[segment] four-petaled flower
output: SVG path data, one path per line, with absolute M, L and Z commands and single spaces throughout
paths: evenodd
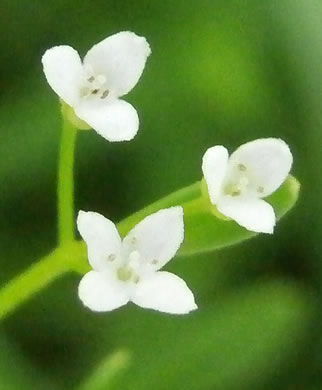
M 114 223 L 108 219 L 97 213 L 80 211 L 77 220 L 78 229 L 87 246 L 89 262 L 93 270 L 87 273 L 81 280 L 78 291 L 80 298 L 84 305 L 95 311 L 109 311 L 124 305 L 130 301 L 144 308 L 149 308 L 164 312 L 175 314 L 185 314 L 197 308 L 193 294 L 182 279 L 171 273 L 159 270 L 175 255 L 184 238 L 183 209 L 179 206 L 161 210 L 145 218 L 133 228 L 122 241 Z
M 285 180 L 291 168 L 293 159 L 288 145 L 280 139 L 268 138 L 255 140 L 242 145 L 233 153 L 229 156 L 226 148 L 222 146 L 215 146 L 208 149 L 203 157 L 202 169 L 207 186 L 211 203 L 215 205 L 220 213 L 234 220 L 240 225 L 249 230 L 256 232 L 273 233 L 276 220 L 274 211 L 271 205 L 262 199 L 277 190 Z
M 124 141 L 131 140 L 136 134 L 139 127 L 139 120 L 135 108 L 130 104 L 118 98 L 129 92 L 137 83 L 143 71 L 147 58 L 151 52 L 149 45 L 145 38 L 130 32 L 120 32 L 105 39 L 92 47 L 87 53 L 82 62 L 76 50 L 69 46 L 56 46 L 46 51 L 42 58 L 45 76 L 49 84 L 59 97 L 74 109 L 77 116 L 88 124 L 102 136 L 110 141 Z
M 142 307 L 175 314 L 187 313 L 197 308 L 192 293 L 184 281 L 174 274 L 159 270 L 174 257 L 184 238 L 183 208 L 179 206 L 161 210 L 145 218 L 129 232 L 127 236 L 122 240 L 113 222 L 97 213 L 80 211 L 77 220 L 78 229 L 87 246 L 89 262 L 92 268 L 81 280 L 78 291 L 80 298 L 84 305 L 95 311 L 110 311 L 124 305 L 130 301 Z M 57 95 L 73 109 L 76 115 L 109 141 L 122 141 L 131 140 L 137 133 L 139 126 L 139 118 L 134 107 L 120 98 L 129 92 L 136 84 L 140 78 L 151 50 L 146 39 L 131 32 L 121 32 L 105 39 L 92 47 L 85 56 L 83 62 L 77 52 L 71 46 L 56 46 L 46 51 L 42 58 L 45 76 L 48 82 Z M 227 149 L 220 145 L 209 148 L 203 156 L 202 169 L 207 186 L 210 200 L 219 212 L 249 230 L 256 232 L 273 233 L 276 220 L 274 211 L 271 205 L 262 199 L 274 192 L 285 180 L 291 168 L 293 159 L 288 145 L 280 139 L 268 138 L 245 143 L 229 156 Z

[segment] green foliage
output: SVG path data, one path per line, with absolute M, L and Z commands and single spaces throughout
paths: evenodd
M 294 155 L 293 172 L 301 184 L 301 196 L 295 208 L 279 222 L 274 236 L 263 235 L 237 246 L 175 260 L 174 265 L 196 294 L 199 311 L 183 319 L 128 307 L 106 314 L 90 313 L 82 307 L 77 298 L 78 274 L 63 278 L 35 297 L 2 324 L 10 342 L 1 344 L 0 388 L 11 390 L 26 388 L 53 390 L 77 389 L 105 356 L 123 347 L 131 352 L 131 366 L 120 374 L 123 384 L 115 389 L 143 390 L 147 387 L 156 389 L 231 390 L 310 390 L 321 388 L 322 214 L 321 138 L 322 108 L 322 5 L 320 0 L 274 0 L 270 1 L 210 0 L 119 1 L 105 0 L 76 2 L 69 0 L 33 2 L 22 0 L 4 0 L 1 5 L 0 37 L 2 52 L 0 67 L 1 90 L 0 119 L 0 227 L 1 281 L 3 285 L 53 248 L 56 243 L 56 171 L 60 123 L 57 99 L 46 83 L 40 64 L 41 54 L 50 46 L 69 43 L 84 54 L 91 45 L 110 34 L 125 29 L 145 35 L 151 43 L 152 54 L 142 80 L 126 99 L 137 108 L 140 118 L 140 131 L 132 143 L 110 144 L 90 131 L 81 132 L 76 147 L 76 210 L 95 210 L 117 221 L 157 199 L 200 178 L 201 157 L 209 146 L 222 143 L 232 151 L 241 144 L 259 137 L 279 137 L 288 142 Z M 220 221 L 220 226 L 244 235 L 243 230 L 231 222 Z M 276 204 L 270 200 L 278 214 L 283 198 Z M 267 284 L 253 283 L 268 278 Z M 194 248 L 182 247 L 190 254 Z M 197 189 L 188 200 L 195 199 Z M 49 379 L 43 385 L 43 374 Z M 32 375 L 27 374 L 32 365 Z
M 181 324 L 168 323 L 165 330 L 144 341 L 152 343 L 154 349 L 147 360 L 146 353 L 138 345 L 134 346 L 132 366 L 120 385 L 122 389 L 141 390 L 158 388 L 195 390 L 197 386 L 204 389 L 248 389 L 253 388 L 278 369 L 282 361 L 293 354 L 306 329 L 311 312 L 311 306 L 305 295 L 294 286 L 282 281 L 277 281 L 251 286 L 216 303 L 212 303 L 196 312 L 190 320 L 181 320 Z M 158 332 L 158 327 L 148 320 L 144 324 Z
M 21 389 L 28 390 L 39 390 L 48 389 L 48 383 L 45 379 L 42 374 L 38 373 L 35 369 L 21 354 L 18 348 L 15 348 L 1 333 L 0 340 L 0 389 L 11 390 Z
M 94 373 L 86 380 L 86 382 L 79 387 L 79 390 L 106 390 L 111 389 L 117 378 L 127 367 L 130 361 L 130 355 L 128 351 L 124 350 L 119 350 L 108 356 L 102 361 L 96 369 Z

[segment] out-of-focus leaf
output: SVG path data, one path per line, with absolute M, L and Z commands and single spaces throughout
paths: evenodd
M 117 376 L 128 366 L 130 359 L 130 355 L 128 351 L 124 350 L 119 350 L 114 353 L 106 357 L 99 365 L 90 377 L 86 381 L 86 382 L 79 387 L 79 390 L 106 390 L 111 389 L 114 383 Z
M 0 338 L 0 388 L 4 390 L 51 390 L 54 388 L 44 381 L 41 374 L 31 367 L 29 363 L 25 360 L 22 357 L 18 350 L 11 345 L 2 335 Z
M 311 306 L 306 298 L 295 287 L 283 282 L 277 281 L 251 287 L 221 302 L 202 309 L 181 322 L 173 321 L 164 324 L 165 328 L 152 335 L 151 348 L 148 355 L 146 349 L 150 339 L 145 339 L 145 349 L 136 344 L 133 353 L 133 364 L 128 372 L 122 379 L 120 388 L 133 390 L 158 389 L 181 389 L 189 390 L 202 389 L 249 389 L 262 382 L 276 371 L 284 359 L 292 359 L 294 349 L 299 345 L 310 316 Z M 148 329 L 154 325 L 145 320 L 144 326 Z M 133 331 L 133 338 L 139 325 L 135 324 Z

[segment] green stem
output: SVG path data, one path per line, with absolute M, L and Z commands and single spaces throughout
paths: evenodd
M 58 175 L 58 233 L 59 243 L 61 246 L 73 240 L 74 240 L 74 207 L 73 203 L 74 197 L 74 182 L 73 178 L 74 158 L 74 154 L 77 131 L 75 127 L 71 123 L 64 114 L 64 110 L 62 110 L 63 120 L 59 158 Z
M 70 128 L 67 124 L 63 131 L 59 179 L 63 181 L 63 184 L 59 182 L 59 229 L 60 247 L 47 256 L 42 258 L 20 275 L 14 278 L 0 290 L 0 320 L 2 319 L 25 301 L 54 280 L 59 276 L 67 272 L 73 271 L 83 274 L 90 270 L 87 259 L 86 247 L 83 241 L 77 241 L 73 240 L 74 223 L 73 219 L 72 194 L 72 190 L 73 186 L 64 181 L 68 179 L 72 181 L 72 159 L 74 146 L 75 132 L 72 138 L 69 132 Z M 190 212 L 196 212 L 200 207 L 204 207 L 203 201 L 200 201 L 200 182 L 196 182 L 165 197 L 142 209 L 121 221 L 118 225 L 119 232 L 124 235 L 141 220 L 148 215 L 161 209 L 181 204 L 186 209 L 190 209 Z M 68 162 L 67 174 L 65 171 L 65 166 L 62 161 Z
M 59 276 L 68 270 L 68 262 L 65 261 L 65 257 L 62 252 L 62 249 L 57 249 L 34 264 L 27 270 L 10 281 L 0 290 L 0 320 L 11 312 L 19 305 L 35 294 L 38 291 L 49 284 Z
M 89 267 L 87 259 L 86 247 L 82 241 L 73 241 L 67 245 L 56 249 L 46 256 L 42 257 L 21 274 L 14 278 L 0 289 L 0 320 L 4 318 L 20 305 L 33 296 L 39 291 L 55 280 L 60 276 L 68 272 L 74 271 L 81 274 L 84 274 L 89 271 Z
M 202 212 L 209 212 L 209 202 L 203 197 L 201 196 L 199 197 L 191 200 L 182 204 L 182 206 L 184 209 L 184 214 L 187 215 L 194 214 Z
M 170 194 L 160 199 L 136 212 L 127 217 L 121 221 L 117 225 L 118 231 L 120 232 L 121 236 L 125 236 L 134 226 L 144 218 L 149 215 L 163 208 L 167 208 L 172 206 L 183 205 L 200 197 L 201 194 L 200 189 L 200 182 L 198 181 L 185 187 Z M 180 202 L 177 201 L 180 199 Z
M 84 268 L 84 262 L 81 260 L 79 265 L 74 261 L 73 256 L 82 259 L 82 255 L 79 251 L 84 252 L 83 248 L 79 245 L 75 248 L 74 241 L 74 193 L 73 176 L 75 144 L 77 131 L 73 124 L 68 119 L 66 104 L 63 104 L 61 109 L 63 121 L 59 158 L 58 175 L 58 187 L 57 191 L 58 203 L 58 228 L 59 248 L 39 260 L 23 273 L 12 280 L 0 290 L 0 318 L 4 317 L 31 296 L 54 280 L 58 276 L 72 269 L 81 272 Z

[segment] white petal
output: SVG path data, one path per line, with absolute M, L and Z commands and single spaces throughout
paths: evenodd
M 203 157 L 202 166 L 202 171 L 208 187 L 209 196 L 212 203 L 215 204 L 220 196 L 224 179 L 226 174 L 228 161 L 228 152 L 226 148 L 222 146 L 217 145 L 208 149 Z
M 186 314 L 193 310 L 197 309 L 193 294 L 184 281 L 174 274 L 162 271 L 163 272 L 158 272 L 152 273 L 150 277 L 139 282 L 131 297 L 131 301 L 139 306 L 173 314 Z
M 170 259 L 174 257 L 184 238 L 184 232 L 183 211 L 182 207 L 177 206 L 161 210 L 145 218 L 130 231 L 123 241 L 123 248 L 125 257 L 133 251 L 137 251 L 140 255 L 140 264 L 150 270 L 157 270 L 164 266 Z
M 110 276 L 99 272 L 90 271 L 81 279 L 78 290 L 79 297 L 83 304 L 94 311 L 110 311 L 124 305 L 129 301 L 127 291 L 122 284 Z
M 217 206 L 219 211 L 226 216 L 236 221 L 240 225 L 251 231 L 266 233 L 273 233 L 276 220 L 274 211 L 271 205 L 262 199 L 252 198 L 248 199 L 236 197 L 226 196 L 221 198 Z
M 121 239 L 114 223 L 100 214 L 93 212 L 88 212 L 80 211 L 77 220 L 77 227 L 87 246 L 89 262 L 93 269 L 97 271 L 104 270 L 121 262 L 120 256 L 121 248 Z
M 128 93 L 137 83 L 144 69 L 147 58 L 151 52 L 149 45 L 145 38 L 138 36 L 132 32 L 121 32 L 107 38 L 95 45 L 89 50 L 84 59 L 84 65 L 92 68 L 95 74 L 101 74 L 105 76 L 106 80 L 106 86 L 114 95 L 119 97 Z
M 43 67 L 46 78 L 49 84 L 59 97 L 61 97 L 65 102 L 71 106 L 75 106 L 78 102 L 80 97 L 80 88 L 83 81 L 83 67 L 79 56 L 76 50 L 69 46 L 56 46 L 46 51 L 42 58 Z
M 231 155 L 230 162 L 243 164 L 249 172 L 250 176 L 253 177 L 253 182 L 256 183 L 256 186 L 261 187 L 261 197 L 267 196 L 276 190 L 285 180 L 290 171 L 293 160 L 292 155 L 288 146 L 282 139 L 267 138 L 265 139 L 259 139 L 242 145 Z
M 122 100 L 117 99 L 104 101 L 105 100 L 99 99 L 83 99 L 81 103 L 76 107 L 75 111 L 78 116 L 87 123 L 99 134 L 109 141 L 113 142 L 126 141 L 133 139 L 137 132 L 139 127 L 139 119 L 135 108 L 130 104 Z

